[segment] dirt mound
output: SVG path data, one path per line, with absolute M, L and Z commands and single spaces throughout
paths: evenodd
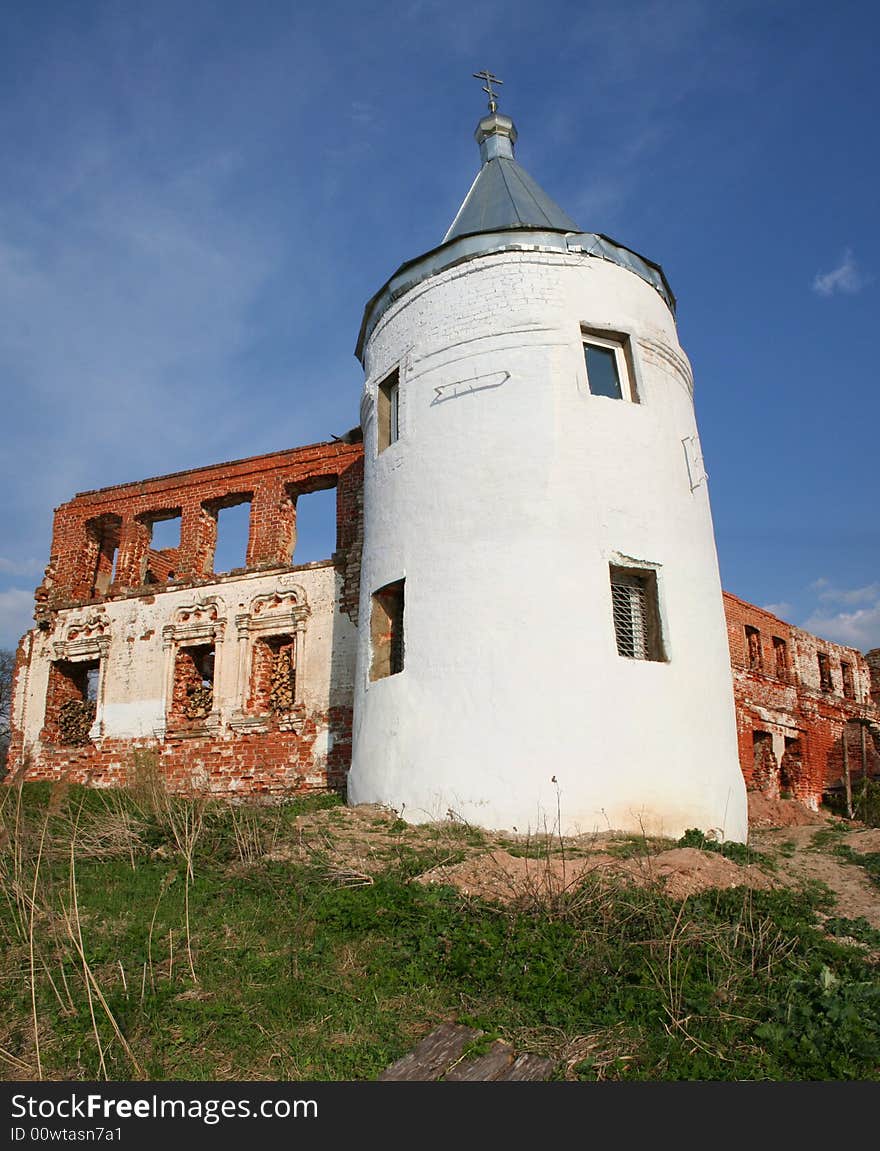
M 607 854 L 594 854 L 584 858 L 566 859 L 553 857 L 536 859 L 514 856 L 502 849 L 474 857 L 457 864 L 437 867 L 417 877 L 415 881 L 424 884 L 449 884 L 468 895 L 507 902 L 542 899 L 576 888 L 591 874 L 614 876 L 642 886 L 660 882 L 669 895 L 678 900 L 703 890 L 741 886 L 768 888 L 773 886 L 773 881 L 755 866 L 742 867 L 718 854 L 691 848 L 678 848 L 656 854 L 624 860 Z
M 708 889 L 724 889 L 742 886 L 761 889 L 774 887 L 773 881 L 756 866 L 741 866 L 717 853 L 704 851 L 693 848 L 677 848 L 638 861 L 642 869 L 632 876 L 644 882 L 658 879 L 663 881 L 666 893 L 677 900 Z
M 415 881 L 424 884 L 449 884 L 468 895 L 505 902 L 512 902 L 530 897 L 546 897 L 576 887 L 589 873 L 619 862 L 609 855 L 593 855 L 587 858 L 568 859 L 561 857 L 530 858 L 512 855 L 507 850 L 499 849 L 490 853 L 474 856 L 456 864 L 438 866 L 416 877 Z
M 748 795 L 749 815 L 749 827 L 754 828 L 789 827 L 824 823 L 827 817 L 811 810 L 794 800 L 772 799 L 756 791 L 750 791 Z

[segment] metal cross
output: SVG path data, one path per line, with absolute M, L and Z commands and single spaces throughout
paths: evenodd
M 502 85 L 503 81 L 498 78 L 488 70 L 485 69 L 480 72 L 473 74 L 474 78 L 480 79 L 486 81 L 483 90 L 489 97 L 489 111 L 494 114 L 497 110 L 497 103 L 498 95 L 493 89 L 492 84 Z

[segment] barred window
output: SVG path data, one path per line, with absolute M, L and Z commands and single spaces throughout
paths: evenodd
M 664 661 L 658 608 L 656 574 L 653 570 L 625 569 L 611 565 L 610 572 L 613 617 L 618 653 L 625 658 L 655 661 Z

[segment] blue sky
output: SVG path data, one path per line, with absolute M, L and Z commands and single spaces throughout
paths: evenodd
M 833 6 L 802 0 L 611 0 L 342 2 L 32 2 L 4 5 L 0 68 L 0 381 L 4 431 L 0 468 L 0 645 L 10 646 L 29 624 L 33 591 L 48 557 L 52 509 L 77 491 L 329 438 L 356 423 L 362 378 L 353 350 L 364 304 L 399 263 L 439 243 L 479 167 L 472 131 L 485 105 L 473 72 L 487 66 L 503 79 L 501 107 L 518 123 L 517 159 L 584 229 L 606 233 L 662 264 L 678 297 L 680 338 L 694 365 L 698 412 L 724 587 L 832 639 L 864 648 L 880 645 L 880 528 L 877 509 L 878 383 L 876 344 L 880 282 L 877 37 L 880 5 L 842 0 Z

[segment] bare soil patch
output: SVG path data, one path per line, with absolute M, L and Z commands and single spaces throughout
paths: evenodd
M 370 883 L 371 877 L 406 856 L 437 860 L 412 880 L 424 884 L 449 884 L 468 896 L 508 903 L 541 900 L 578 888 L 589 877 L 605 877 L 639 885 L 658 884 L 677 900 L 707 890 L 743 886 L 759 889 L 816 882 L 824 884 L 835 898 L 834 916 L 863 919 L 880 929 L 880 893 L 861 868 L 834 855 L 837 842 L 863 853 L 880 851 L 880 830 L 843 822 L 824 812 L 814 812 L 791 800 L 772 800 L 750 792 L 750 847 L 767 858 L 744 866 L 714 851 L 677 847 L 673 841 L 651 840 L 615 833 L 564 839 L 551 836 L 538 840 L 486 832 L 455 821 L 424 825 L 405 825 L 393 811 L 374 805 L 332 808 L 303 815 L 297 822 L 297 839 L 274 846 L 273 858 L 321 859 L 329 877 L 340 883 Z M 825 842 L 814 843 L 817 833 L 838 826 L 841 834 Z

